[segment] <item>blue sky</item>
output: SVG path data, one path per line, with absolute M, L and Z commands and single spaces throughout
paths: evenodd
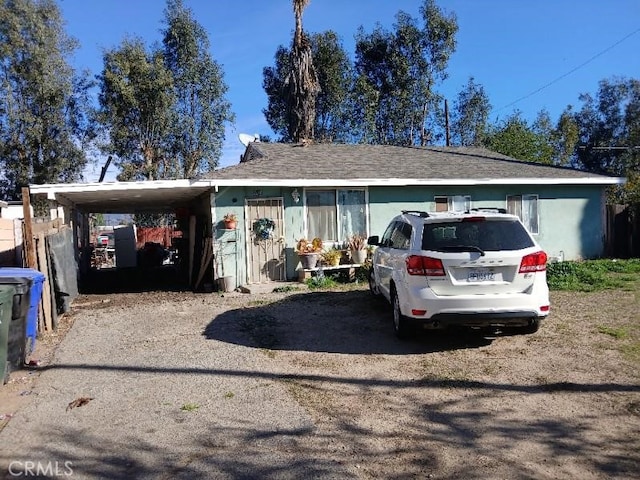
M 599 80 L 616 76 L 640 78 L 640 0 L 481 0 L 437 0 L 438 5 L 446 11 L 456 14 L 458 22 L 457 48 L 449 63 L 449 78 L 437 88 L 452 102 L 470 76 L 483 85 L 493 106 L 492 119 L 503 118 L 518 108 L 530 120 L 543 108 L 549 111 L 554 122 L 568 104 L 578 105 L 578 94 L 596 92 Z M 212 56 L 223 68 L 229 99 L 236 117 L 236 124 L 228 130 L 221 165 L 236 164 L 243 149 L 238 139 L 238 133 L 273 135 L 262 114 L 267 102 L 262 86 L 262 68 L 273 65 L 274 53 L 279 45 L 289 45 L 294 24 L 291 0 L 183 0 L 209 35 Z M 127 36 L 139 36 L 149 45 L 160 40 L 165 0 L 58 0 L 66 25 L 66 31 L 81 43 L 71 63 L 78 69 L 101 73 L 103 49 L 115 48 Z M 369 33 L 378 23 L 390 29 L 398 11 L 403 10 L 418 19 L 421 0 L 312 0 L 303 15 L 303 26 L 307 32 L 320 32 L 331 29 L 338 33 L 347 51 L 353 55 L 355 34 L 360 25 Z M 99 165 L 87 171 L 86 181 L 96 181 L 100 171 Z

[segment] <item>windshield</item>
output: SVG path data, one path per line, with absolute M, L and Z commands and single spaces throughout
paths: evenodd
M 475 250 L 488 251 L 519 250 L 532 247 L 534 244 L 530 236 L 522 225 L 518 221 L 511 219 L 484 219 L 472 221 L 457 221 L 437 223 L 428 223 L 424 225 L 422 241 L 422 249 L 437 251 Z

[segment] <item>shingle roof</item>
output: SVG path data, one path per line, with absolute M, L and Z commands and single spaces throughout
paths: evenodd
M 311 144 L 304 146 L 299 144 L 265 143 L 249 143 L 242 161 L 238 164 L 209 173 L 206 177 L 210 179 L 297 180 L 328 180 L 332 179 L 351 180 L 370 180 L 398 179 L 415 180 L 440 180 L 467 179 L 471 180 L 510 179 L 568 179 L 612 183 L 613 178 L 567 168 L 550 166 L 521 161 L 481 148 L 459 147 L 408 147 L 377 145 L 331 144 Z

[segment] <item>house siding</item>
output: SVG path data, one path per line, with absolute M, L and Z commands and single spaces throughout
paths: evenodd
M 604 225 L 602 211 L 602 186 L 558 186 L 506 185 L 502 186 L 402 187 L 367 187 L 369 235 L 382 235 L 389 221 L 402 210 L 416 210 L 435 211 L 435 196 L 470 195 L 471 207 L 506 208 L 506 196 L 533 194 L 538 196 L 539 232 L 535 238 L 551 258 L 569 260 L 600 257 L 604 252 Z M 301 198 L 298 204 L 294 203 L 291 194 L 294 187 L 227 187 L 212 195 L 212 204 L 214 212 L 213 227 L 216 239 L 223 242 L 230 238 L 229 232 L 223 229 L 222 217 L 227 213 L 235 213 L 238 217 L 238 230 L 233 234 L 237 249 L 230 255 L 219 255 L 223 264 L 218 264 L 218 272 L 238 272 L 237 285 L 247 282 L 246 242 L 251 233 L 253 219 L 245 219 L 245 200 L 259 198 L 282 198 L 284 205 L 284 253 L 286 260 L 288 279 L 295 279 L 300 265 L 295 250 L 296 241 L 306 236 L 303 188 L 298 188 Z

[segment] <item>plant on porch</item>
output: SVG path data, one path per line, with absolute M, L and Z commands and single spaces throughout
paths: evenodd
M 303 268 L 307 269 L 315 267 L 323 248 L 323 241 L 317 237 L 310 241 L 305 238 L 303 238 L 297 241 L 296 252 L 299 256 Z

